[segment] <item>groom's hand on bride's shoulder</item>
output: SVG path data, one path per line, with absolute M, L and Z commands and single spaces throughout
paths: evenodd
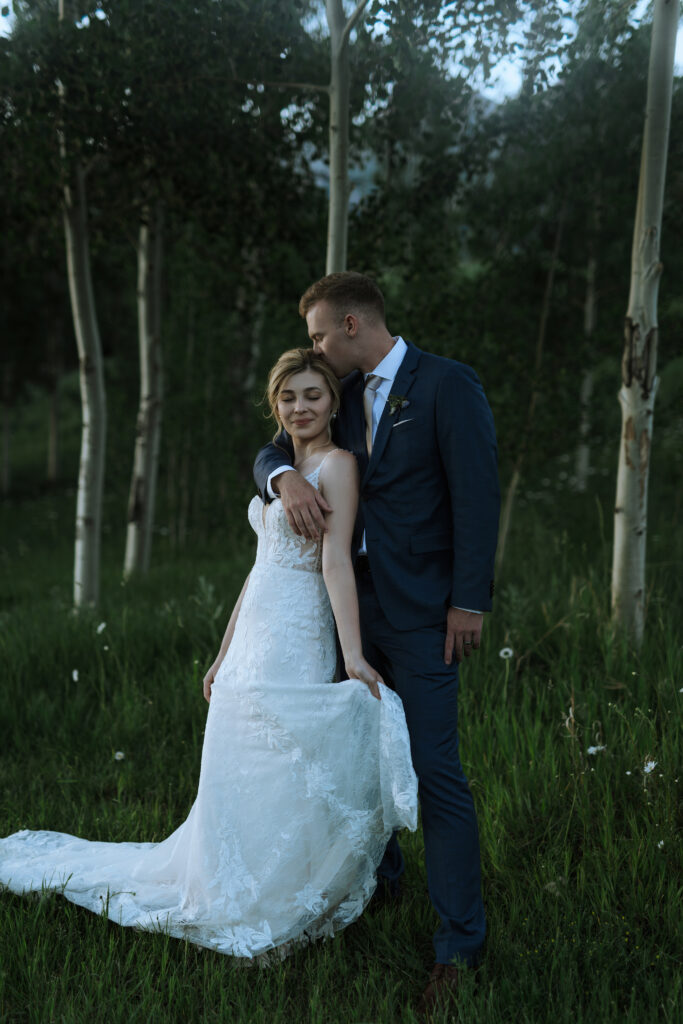
M 327 531 L 324 515 L 332 510 L 319 491 L 298 472 L 284 472 L 274 480 L 286 515 L 293 532 L 310 540 L 316 540 Z
M 460 663 L 464 657 L 469 657 L 472 652 L 478 650 L 480 646 L 483 623 L 483 613 L 469 611 L 451 606 L 448 610 L 444 654 L 444 660 L 447 665 L 451 665 L 454 654 L 456 662 Z

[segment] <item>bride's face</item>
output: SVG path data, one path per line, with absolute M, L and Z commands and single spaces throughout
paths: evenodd
M 278 414 L 283 425 L 292 438 L 304 443 L 313 441 L 320 435 L 327 437 L 329 424 L 333 403 L 333 397 L 323 375 L 313 370 L 304 370 L 289 377 L 285 382 L 278 396 L 277 405 Z

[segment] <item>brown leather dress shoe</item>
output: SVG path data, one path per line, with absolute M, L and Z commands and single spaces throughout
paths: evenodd
M 418 1010 L 421 1017 L 428 1018 L 432 1012 L 445 1007 L 457 997 L 457 990 L 462 983 L 463 969 L 455 965 L 436 963 L 431 973 L 429 982 L 423 994 Z

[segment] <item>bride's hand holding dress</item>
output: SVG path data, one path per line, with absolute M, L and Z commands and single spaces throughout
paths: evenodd
M 207 702 L 210 702 L 211 696 L 211 690 L 216 677 L 227 652 L 233 637 L 237 620 L 245 593 L 247 589 L 250 573 L 246 578 L 239 596 L 235 605 L 226 629 L 218 655 L 204 677 L 203 682 L 203 694 Z

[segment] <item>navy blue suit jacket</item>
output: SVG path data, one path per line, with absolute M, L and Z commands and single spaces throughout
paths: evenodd
M 383 410 L 369 460 L 365 446 L 365 424 L 362 401 L 363 375 L 356 371 L 343 380 L 343 399 L 333 432 L 334 443 L 355 453 L 360 469 L 360 500 L 352 551 L 354 559 L 365 528 L 367 551 L 377 598 L 392 627 L 401 631 L 445 622 L 448 606 L 490 611 L 500 502 L 495 431 L 491 411 L 476 373 L 464 364 L 427 353 L 410 344 L 392 387 L 392 395 L 402 396 L 408 404 L 392 413 L 389 401 Z M 291 442 L 285 433 L 259 451 L 253 472 L 261 497 L 267 501 L 266 487 L 269 474 L 288 460 L 283 454 L 283 446 L 291 456 Z

